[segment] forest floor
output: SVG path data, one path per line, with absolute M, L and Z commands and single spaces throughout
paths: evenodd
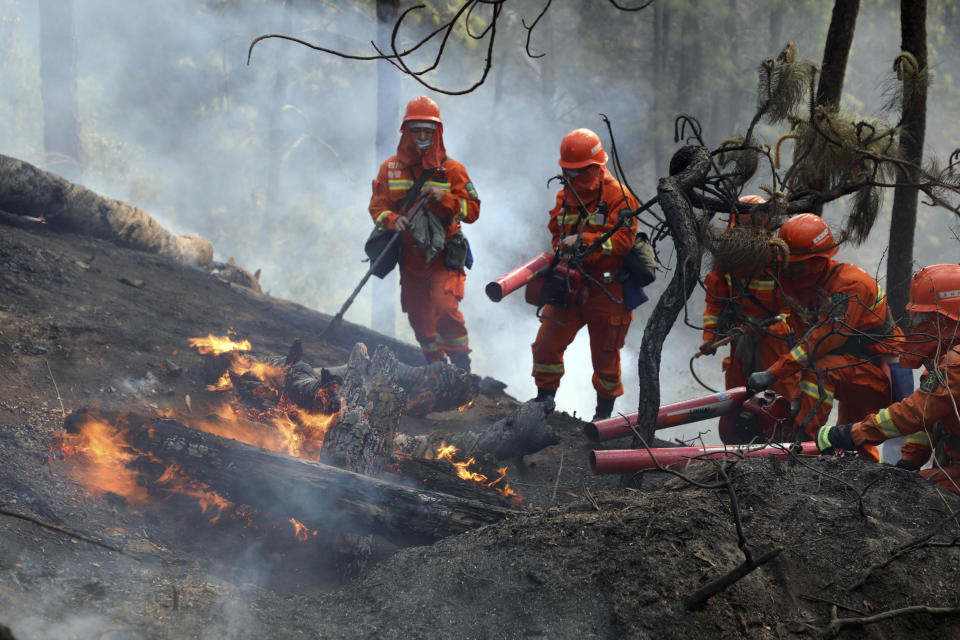
M 330 545 L 315 539 L 298 543 L 285 523 L 250 523 L 234 514 L 210 524 L 208 514 L 187 503 L 134 504 L 112 493 L 93 494 L 73 480 L 58 444 L 64 414 L 82 408 L 168 412 L 204 400 L 203 358 L 188 347 L 189 338 L 228 334 L 249 340 L 258 353 L 284 355 L 298 337 L 304 344 L 304 359 L 317 367 L 342 364 L 356 341 L 385 344 L 408 364 L 421 364 L 418 350 L 347 322 L 330 345 L 317 339 L 330 316 L 229 283 L 206 272 L 98 240 L 54 231 L 41 223 L 0 214 L 0 619 L 20 639 L 69 638 L 802 638 L 832 635 L 847 638 L 943 638 L 960 636 L 956 579 L 960 565 L 957 496 L 941 492 L 910 473 L 853 458 L 745 459 L 720 467 L 710 462 L 689 467 L 682 478 L 659 473 L 645 475 L 639 488 L 621 489 L 618 477 L 591 475 L 581 421 L 559 412 L 549 418 L 561 442 L 508 466 L 508 480 L 523 498 L 515 517 L 422 547 L 398 548 L 378 538 L 369 569 L 345 583 L 331 570 Z M 478 430 L 515 409 L 516 399 L 492 393 L 466 409 L 402 420 L 401 432 Z M 697 607 L 685 608 L 685 598 L 743 563 L 734 514 L 740 514 L 747 551 L 754 557 L 783 549 L 769 561 Z M 121 553 L 24 519 L 42 521 L 111 545 Z M 727 488 L 716 485 L 726 473 L 738 507 Z M 897 611 L 921 605 L 929 611 Z

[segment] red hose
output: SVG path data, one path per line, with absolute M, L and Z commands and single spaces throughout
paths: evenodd
M 595 450 L 590 452 L 590 467 L 593 475 L 634 473 L 642 470 L 656 468 L 658 461 L 661 467 L 672 468 L 683 466 L 695 458 L 706 457 L 714 458 L 729 455 L 752 457 L 773 457 L 780 458 L 787 457 L 790 443 L 774 446 L 721 446 L 664 448 L 623 450 Z M 819 452 L 813 441 L 801 443 L 800 455 L 815 455 Z
M 499 302 L 504 297 L 523 286 L 543 272 L 554 259 L 554 254 L 550 252 L 544 252 L 509 272 L 500 278 L 487 284 L 484 291 L 493 302 Z

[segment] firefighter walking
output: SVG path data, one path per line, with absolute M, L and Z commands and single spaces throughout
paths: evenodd
M 464 295 L 465 267 L 469 267 L 469 248 L 461 230 L 461 223 L 473 223 L 478 219 L 480 206 L 479 197 L 463 165 L 447 156 L 443 141 L 443 126 L 438 105 L 425 95 L 408 102 L 400 130 L 401 136 L 396 155 L 384 161 L 373 184 L 369 212 L 377 226 L 402 233 L 399 262 L 402 309 L 406 314 L 427 362 L 441 361 L 446 355 L 460 369 L 470 370 L 468 331 L 459 304 Z M 422 197 L 424 201 L 422 212 L 411 220 L 405 216 Z
M 624 393 L 621 378 L 620 355 L 632 318 L 632 312 L 623 304 L 624 288 L 615 275 L 624 265 L 624 257 L 633 249 L 636 237 L 636 220 L 632 218 L 629 223 L 619 228 L 596 249 L 579 262 L 586 281 L 568 293 L 563 301 L 557 300 L 543 307 L 540 328 L 532 345 L 533 375 L 538 391 L 536 400 L 547 401 L 554 398 L 564 372 L 564 352 L 584 325 L 588 328 L 593 369 L 592 384 L 596 392 L 595 420 L 611 416 L 616 398 Z M 589 129 L 576 129 L 562 138 L 559 164 L 564 174 L 565 186 L 557 195 L 555 207 L 550 211 L 548 224 L 554 249 L 561 258 L 577 255 L 614 227 L 623 211 L 637 209 L 638 202 L 605 168 L 608 159 L 598 135 Z
M 910 314 L 908 334 L 900 361 L 906 368 L 918 368 L 925 362 L 927 369 L 917 390 L 908 397 L 854 423 L 820 427 L 816 439 L 818 448 L 824 452 L 836 449 L 855 450 L 901 436 L 907 436 L 907 444 L 898 466 L 913 470 L 919 469 L 929 456 L 931 439 L 938 453 L 931 468 L 920 471 L 920 475 L 938 486 L 960 494 L 960 337 L 960 265 L 941 264 L 925 267 L 916 273 L 911 283 L 910 298 L 907 309 Z

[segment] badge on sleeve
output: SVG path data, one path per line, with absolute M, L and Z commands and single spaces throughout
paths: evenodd
M 466 182 L 465 188 L 467 192 L 471 199 L 475 200 L 479 200 L 478 194 L 472 182 Z
M 919 387 L 921 391 L 928 393 L 934 392 L 940 385 L 940 380 L 936 373 L 931 370 L 921 377 Z

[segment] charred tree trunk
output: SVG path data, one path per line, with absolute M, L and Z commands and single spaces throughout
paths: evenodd
M 927 67 L 926 0 L 901 0 L 901 25 L 902 51 L 912 54 L 917 64 L 915 70 L 903 69 L 903 99 L 900 141 L 904 159 L 920 167 L 922 161 L 925 133 L 928 71 Z M 914 186 L 919 180 L 918 171 L 912 167 L 899 172 L 895 189 L 889 238 L 889 252 L 887 270 L 887 288 L 891 312 L 900 325 L 904 328 L 907 320 L 905 310 L 909 295 L 909 284 L 912 273 L 914 236 L 916 224 L 919 191 Z
M 375 162 L 381 162 L 393 155 L 397 142 L 398 116 L 400 104 L 400 83 L 401 75 L 388 61 L 378 60 L 376 64 L 377 70 L 377 123 L 375 147 L 376 157 Z M 371 311 L 371 328 L 388 336 L 394 336 L 396 332 L 396 301 L 398 285 L 398 277 L 396 270 L 383 279 L 374 278 L 371 289 L 372 300 Z M 377 41 L 385 53 L 390 51 L 389 45 L 393 28 L 398 16 L 398 0 L 376 0 L 377 22 Z
M 710 169 L 711 163 L 709 152 L 705 148 L 688 146 L 679 150 L 670 165 L 676 169 L 675 175 L 659 180 L 658 191 L 659 205 L 665 215 L 676 252 L 676 268 L 673 276 L 650 316 L 645 327 L 638 358 L 640 393 L 637 424 L 646 443 L 653 443 L 660 400 L 659 373 L 663 343 L 698 282 L 701 264 L 701 252 L 698 230 L 691 205 L 685 194 L 702 183 Z M 633 447 L 641 446 L 635 437 Z
M 78 180 L 82 173 L 80 130 L 77 101 L 77 51 L 73 0 L 39 0 L 41 94 L 43 107 L 45 164 L 49 169 L 71 181 Z
M 127 203 L 103 197 L 79 184 L 75 184 L 23 161 L 0 154 L 0 210 L 19 215 L 43 218 L 52 226 L 65 230 L 110 240 L 121 246 L 162 255 L 190 264 L 205 265 L 212 260 L 213 250 L 209 242 L 198 236 L 190 234 L 173 235 L 147 213 Z
M 292 516 L 311 528 L 329 528 L 364 535 L 375 532 L 398 544 L 424 544 L 504 519 L 518 512 L 514 510 L 442 493 L 421 491 L 320 463 L 290 457 L 196 430 L 172 420 L 141 420 L 127 419 L 122 433 L 135 450 L 150 451 L 150 463 L 161 474 L 167 464 L 155 464 L 153 457 L 166 463 L 174 462 L 186 473 L 232 502 L 257 508 L 268 518 L 283 521 Z M 82 418 L 80 411 L 65 420 L 66 431 L 75 431 Z
M 834 6 L 826 40 L 819 83 L 815 103 L 831 109 L 838 109 L 841 99 L 846 67 L 852 42 L 860 4 L 860 0 L 835 0 Z

